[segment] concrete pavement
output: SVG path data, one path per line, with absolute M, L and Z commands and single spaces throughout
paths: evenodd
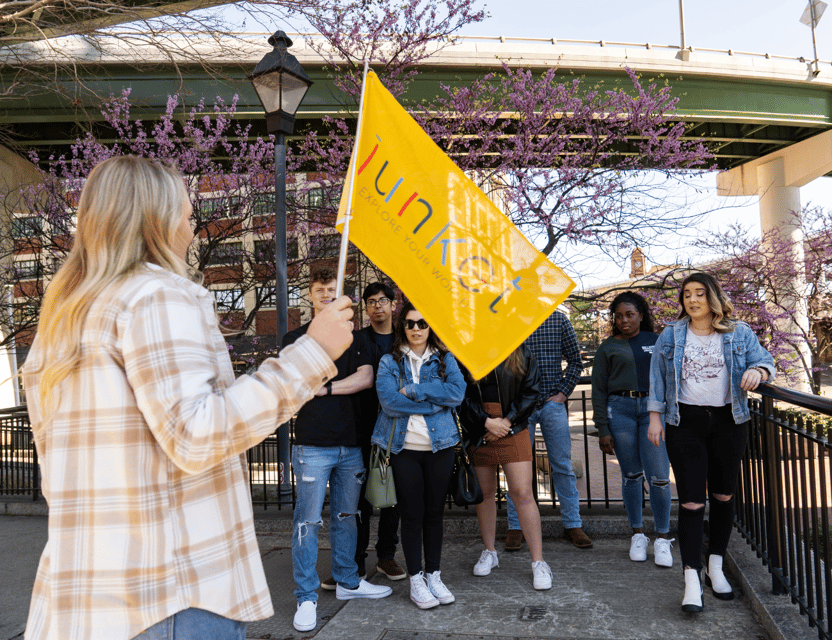
M 448 513 L 441 576 L 457 599 L 455 603 L 426 611 L 418 610 L 409 600 L 409 580 L 391 582 L 376 572 L 374 552 L 368 557 L 369 580 L 393 586 L 393 595 L 380 601 L 337 601 L 333 592 L 321 592 L 318 609 L 319 624 L 313 632 L 298 633 L 291 627 L 295 606 L 291 573 L 291 509 L 258 511 L 256 522 L 261 551 L 275 609 L 273 618 L 248 624 L 247 638 L 294 640 L 313 637 L 317 640 L 363 639 L 368 640 L 473 640 L 477 638 L 528 638 L 605 640 L 644 639 L 739 640 L 806 640 L 817 637 L 787 598 L 767 595 L 771 579 L 737 533 L 732 537 L 729 577 L 739 595 L 734 601 L 718 601 L 706 589 L 704 613 L 697 615 L 684 614 L 680 609 L 683 587 L 678 549 L 674 548 L 674 569 L 655 567 L 651 550 L 647 563 L 633 563 L 628 559 L 629 538 L 624 513 L 593 508 L 585 520 L 585 529 L 595 540 L 594 550 L 578 550 L 562 538 L 559 518 L 544 508 L 544 554 L 554 573 L 554 588 L 542 593 L 532 589 L 529 550 L 507 553 L 498 548 L 500 564 L 488 577 L 473 577 L 471 570 L 482 548 L 473 511 L 456 509 Z M 45 516 L 0 516 L 0 640 L 22 638 L 38 558 L 46 540 Z M 328 576 L 329 551 L 328 530 L 323 528 L 320 536 L 319 573 L 322 579 Z M 0 504 L 0 512 L 12 513 L 21 509 L 44 513 L 44 507 L 15 501 Z M 648 531 L 653 523 L 645 518 Z

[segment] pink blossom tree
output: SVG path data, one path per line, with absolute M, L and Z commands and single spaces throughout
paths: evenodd
M 44 283 L 61 263 L 70 246 L 77 193 L 92 167 L 108 157 L 127 153 L 174 162 L 187 177 L 198 241 L 191 257 L 192 266 L 204 274 L 206 284 L 216 291 L 222 324 L 231 332 L 241 336 L 254 325 L 262 306 L 270 304 L 274 279 L 273 218 L 274 140 L 251 136 L 250 130 L 234 122 L 235 105 L 215 104 L 212 116 L 197 117 L 204 109 L 204 101 L 187 110 L 172 96 L 158 122 L 147 123 L 131 118 L 129 90 L 110 98 L 101 107 L 107 126 L 76 141 L 67 157 L 30 158 L 42 167 L 43 183 L 25 191 L 21 205 L 10 203 L 12 209 L 33 211 L 33 215 L 17 223 L 20 232 L 0 243 L 0 251 L 6 256 L 27 256 L 0 273 L 0 279 L 14 291 L 14 319 L 0 313 L 5 338 L 0 347 L 14 340 L 26 345 L 36 325 Z M 449 44 L 449 36 L 466 24 L 484 19 L 484 12 L 472 8 L 475 0 L 340 0 L 336 2 L 267 0 L 251 3 L 250 11 L 267 15 L 276 9 L 307 18 L 323 37 L 327 47 L 316 37 L 310 43 L 328 56 L 334 76 L 342 82 L 345 104 L 354 101 L 362 60 L 367 58 L 390 84 L 404 88 L 413 75 L 412 67 L 431 53 Z M 351 148 L 347 121 L 330 119 L 328 132 L 320 143 L 313 132 L 290 152 L 290 182 L 287 194 L 288 225 L 295 235 L 309 235 L 309 254 L 292 253 L 289 260 L 290 287 L 305 289 L 302 266 L 324 252 L 333 228 L 343 169 Z M 292 171 L 313 176 L 314 180 L 293 182 Z M 242 308 L 243 297 L 255 303 Z M 265 351 L 266 339 L 254 346 Z M 118 139 L 110 145 L 100 139 Z
M 14 321 L 4 340 L 26 343 L 36 325 L 44 284 L 62 262 L 71 245 L 78 193 L 93 166 L 112 156 L 131 154 L 172 163 L 184 173 L 193 208 L 193 220 L 196 238 L 189 261 L 194 268 L 202 272 L 208 287 L 215 290 L 222 324 L 229 332 L 242 333 L 253 323 L 259 309 L 272 292 L 267 282 L 274 279 L 274 252 L 270 243 L 274 230 L 273 205 L 264 209 L 258 205 L 269 198 L 273 179 L 273 142 L 250 136 L 249 130 L 234 122 L 235 105 L 215 104 L 212 116 L 199 116 L 204 110 L 203 102 L 188 110 L 182 122 L 178 98 L 170 97 L 164 114 L 154 124 L 131 118 L 130 90 L 105 102 L 101 110 L 115 143 L 104 143 L 91 133 L 73 143 L 69 156 L 42 158 L 32 151 L 29 159 L 42 167 L 43 182 L 27 187 L 22 193 L 23 203 L 15 209 L 35 212 L 29 217 L 17 218 L 12 243 L 6 243 L 5 252 L 19 257 L 1 272 L 2 284 L 14 288 Z M 242 303 L 244 296 L 253 294 L 255 303 L 246 310 Z M 265 242 L 245 242 L 251 236 Z
M 596 86 L 581 78 L 563 79 L 554 67 L 538 74 L 504 65 L 502 72 L 487 75 L 462 88 L 444 87 L 445 97 L 422 110 L 417 119 L 460 167 L 475 174 L 502 199 L 512 220 L 557 264 L 580 274 L 582 258 L 592 246 L 594 261 L 600 254 L 621 262 L 635 246 L 652 247 L 668 236 L 695 224 L 699 217 L 686 206 L 673 206 L 667 193 L 707 166 L 711 155 L 702 141 L 684 139 L 685 124 L 674 120 L 676 102 L 669 85 L 646 84 L 631 71 L 617 86 Z

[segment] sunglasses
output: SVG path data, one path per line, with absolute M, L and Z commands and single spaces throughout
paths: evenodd
M 424 319 L 415 320 L 407 319 L 404 322 L 406 330 L 413 330 L 416 328 L 423 330 L 430 328 L 428 324 Z

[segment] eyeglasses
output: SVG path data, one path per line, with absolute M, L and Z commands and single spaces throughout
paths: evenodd
M 388 298 L 384 297 L 376 300 L 370 299 L 364 302 L 367 307 L 373 307 L 384 306 L 388 305 L 392 300 Z
M 415 320 L 407 319 L 405 321 L 405 328 L 408 330 L 413 330 L 416 328 L 423 330 L 430 328 L 428 324 L 424 319 Z

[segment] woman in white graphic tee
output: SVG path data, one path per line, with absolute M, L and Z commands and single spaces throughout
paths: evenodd
M 773 378 L 775 373 L 773 358 L 761 345 L 749 325 L 731 318 L 734 308 L 722 288 L 711 275 L 699 272 L 691 274 L 683 281 L 679 297 L 682 308 L 678 320 L 665 328 L 655 345 L 652 357 L 648 406 L 651 415 L 648 438 L 658 447 L 664 439 L 676 480 L 679 503 L 678 536 L 685 577 L 685 592 L 681 608 L 687 612 L 700 612 L 703 607 L 700 579 L 706 489 L 709 495 L 709 541 L 706 583 L 711 586 L 715 597 L 726 600 L 733 598 L 733 591 L 722 570 L 722 563 L 732 528 L 734 512 L 733 494 L 740 463 L 747 443 L 747 427 L 750 420 L 746 392 Z M 660 421 L 663 413 L 666 427 Z

